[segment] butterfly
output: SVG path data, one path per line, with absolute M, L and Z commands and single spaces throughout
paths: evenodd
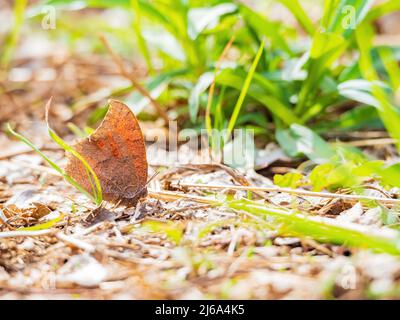
M 109 108 L 100 126 L 88 137 L 76 143 L 73 147 L 88 163 L 96 174 L 100 182 L 104 200 L 115 204 L 127 206 L 135 206 L 139 199 L 147 195 L 148 171 L 148 165 L 146 157 L 146 150 L 144 137 L 138 122 L 135 116 L 129 107 L 123 103 L 115 100 L 110 100 L 109 104 Z M 65 169 L 66 173 L 76 180 L 87 192 L 92 192 L 92 185 L 89 180 L 85 167 L 80 160 L 71 155 L 68 155 L 68 162 Z

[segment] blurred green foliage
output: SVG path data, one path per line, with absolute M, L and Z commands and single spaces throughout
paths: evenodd
M 388 0 L 375 4 L 373 0 L 330 0 L 313 2 L 315 6 L 321 6 L 319 21 L 309 15 L 304 6 L 306 1 L 294 0 L 271 0 L 264 3 L 264 9 L 279 3 L 284 6 L 298 23 L 297 27 L 269 15 L 269 10 L 255 10 L 240 1 L 200 0 L 82 0 L 76 1 L 58 0 L 45 0 L 27 10 L 30 16 L 40 16 L 43 5 L 54 5 L 58 10 L 56 35 L 68 40 L 72 49 L 82 40 L 91 43 L 93 51 L 103 50 L 97 38 L 98 32 L 106 32 L 117 52 L 132 58 L 139 54 L 149 74 L 143 84 L 153 96 L 172 110 L 171 117 L 179 117 L 181 126 L 199 129 L 205 128 L 205 117 L 210 85 L 215 81 L 215 94 L 211 100 L 209 125 L 219 130 L 243 127 L 254 129 L 257 136 L 274 137 L 290 156 L 303 154 L 319 162 L 316 152 L 331 152 L 315 134 L 322 135 L 330 130 L 341 131 L 385 127 L 391 137 L 400 139 L 399 87 L 400 83 L 400 48 L 392 46 L 377 46 L 373 44 L 376 30 L 375 21 L 385 15 L 400 10 L 400 3 L 396 0 Z M 85 10 L 91 8 L 122 10 L 129 18 L 128 26 L 117 26 L 112 14 L 105 18 L 95 14 L 82 14 L 79 20 L 70 18 L 68 11 Z M 146 100 L 131 88 L 123 88 L 126 102 L 134 107 L 137 112 L 145 112 Z M 228 58 L 217 69 L 217 62 L 226 45 L 233 37 L 234 41 Z M 315 150 L 296 150 L 305 138 L 316 142 Z M 297 132 L 307 130 L 306 138 Z

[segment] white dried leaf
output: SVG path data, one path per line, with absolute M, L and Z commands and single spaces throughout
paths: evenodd
M 337 220 L 341 221 L 350 222 L 357 222 L 361 217 L 363 213 L 363 209 L 361 203 L 357 202 L 359 203 L 356 204 L 351 208 L 345 211 L 343 211 L 337 219 Z
M 107 275 L 107 270 L 94 258 L 88 254 L 85 253 L 80 255 L 76 255 L 70 258 L 68 262 L 62 267 L 59 270 L 59 274 L 56 281 L 61 282 L 74 283 L 86 287 L 91 287 L 99 285 L 103 281 L 104 281 Z

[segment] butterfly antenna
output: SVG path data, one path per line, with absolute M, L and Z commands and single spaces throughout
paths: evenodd
M 160 174 L 160 171 L 156 171 L 150 178 L 150 180 L 149 178 L 145 185 L 146 186 L 148 186 L 151 181 L 158 175 Z

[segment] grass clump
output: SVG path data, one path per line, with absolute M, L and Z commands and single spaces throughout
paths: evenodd
M 8 124 L 8 131 L 19 140 L 24 143 L 30 147 L 39 155 L 54 169 L 69 183 L 79 191 L 85 195 L 90 199 L 98 206 L 102 203 L 103 199 L 100 181 L 94 171 L 83 156 L 82 156 L 61 138 L 55 132 L 49 125 L 48 118 L 48 112 L 50 107 L 51 99 L 46 106 L 46 122 L 49 135 L 64 151 L 69 153 L 75 157 L 81 162 L 84 167 L 86 171 L 87 177 L 91 185 L 92 193 L 90 193 L 86 190 L 74 179 L 63 170 L 28 139 L 22 135 L 16 132 L 11 128 L 10 124 Z

